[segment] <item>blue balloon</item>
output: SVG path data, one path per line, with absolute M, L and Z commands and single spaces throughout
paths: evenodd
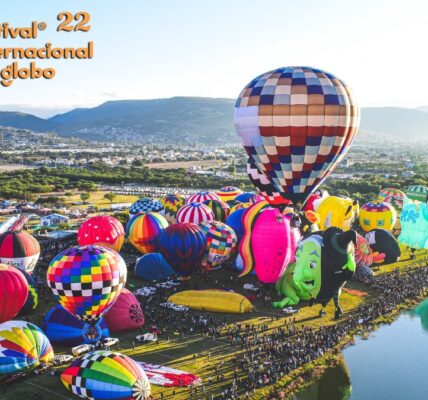
M 94 325 L 90 325 L 79 320 L 58 304 L 56 306 L 49 310 L 41 326 L 46 335 L 49 339 L 51 343 L 64 346 L 74 346 L 82 344 L 86 344 L 95 343 L 103 337 L 109 337 L 110 333 L 107 325 L 103 317 Z
M 26 272 L 21 270 L 23 274 L 27 281 L 28 287 L 28 294 L 27 299 L 23 307 L 19 313 L 18 315 L 25 315 L 34 312 L 38 304 L 38 293 L 37 284 L 35 280 L 31 275 Z
M 240 194 L 235 198 L 236 201 L 244 203 L 249 201 L 255 194 L 256 193 L 250 192 L 244 192 Z
M 244 234 L 244 229 L 243 224 L 242 217 L 244 213 L 247 209 L 246 208 L 242 208 L 235 211 L 231 214 L 229 216 L 226 220 L 226 224 L 234 230 L 236 234 L 238 239 L 238 243 L 240 242 Z
M 135 274 L 138 278 L 143 279 L 149 281 L 158 281 L 165 280 L 175 275 L 175 272 L 165 259 L 163 255 L 159 253 L 150 253 L 145 255 L 138 259 L 135 268 Z

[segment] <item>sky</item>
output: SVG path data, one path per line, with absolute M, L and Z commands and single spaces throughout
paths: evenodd
M 414 107 L 428 104 L 428 79 L 424 78 L 428 65 L 428 54 L 426 42 L 428 35 L 428 0 L 325 0 L 321 1 L 275 0 L 78 0 L 16 0 L 2 3 L 0 22 L 6 22 L 15 27 L 28 26 L 33 20 L 47 22 L 48 28 L 35 40 L 12 40 L 0 39 L 0 47 L 39 47 L 50 41 L 57 47 L 79 47 L 94 40 L 95 55 L 93 60 L 38 61 L 39 66 L 54 67 L 58 72 L 53 80 L 17 80 L 8 88 L 0 87 L 0 110 L 19 110 L 45 117 L 77 107 L 92 107 L 109 100 L 163 98 L 175 96 L 196 96 L 236 98 L 243 87 L 251 80 L 262 73 L 282 66 L 305 65 L 323 69 L 336 75 L 352 88 L 361 106 L 393 106 Z M 57 14 L 63 11 L 88 11 L 91 15 L 91 30 L 87 32 L 57 32 Z M 13 61 L 0 59 L 0 70 Z M 29 62 L 24 60 L 19 62 L 24 66 Z

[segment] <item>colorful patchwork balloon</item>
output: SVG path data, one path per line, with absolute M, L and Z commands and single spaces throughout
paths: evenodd
M 237 237 L 232 228 L 221 222 L 217 221 L 212 221 L 210 222 L 204 222 L 200 224 L 200 226 L 206 238 L 206 246 L 202 262 L 202 267 L 207 271 L 220 267 L 231 255 L 234 251 L 237 243 Z
M 23 370 L 32 369 L 42 364 L 49 364 L 53 362 L 54 354 L 52 347 L 48 339 L 42 331 L 34 324 L 24 321 L 13 320 L 0 324 L 0 374 L 5 373 L 12 373 Z
M 397 217 L 396 211 L 392 205 L 388 203 L 384 202 L 380 203 L 374 202 L 368 202 L 362 206 L 360 210 L 359 219 L 360 225 L 365 232 L 378 228 L 385 229 L 391 231 L 395 224 Z
M 123 245 L 125 237 L 125 231 L 121 222 L 112 216 L 105 215 L 103 216 L 97 216 L 90 218 L 83 223 L 78 230 L 77 239 L 79 245 L 82 246 L 96 244 L 107 247 L 119 252 Z
M 160 200 L 164 208 L 164 215 L 168 222 L 171 223 L 176 223 L 176 215 L 178 211 L 185 203 L 185 199 L 183 196 L 176 194 L 172 194 L 166 196 Z
M 186 204 L 197 203 L 203 203 L 209 200 L 220 200 L 220 198 L 217 194 L 206 191 L 204 192 L 200 192 L 196 194 L 189 196 L 186 200 Z
M 177 223 L 166 228 L 161 234 L 159 238 L 159 247 L 160 251 L 167 261 L 177 274 L 183 277 L 189 277 L 195 269 L 201 266 L 203 256 L 205 248 L 205 236 L 201 228 L 197 225 L 193 223 Z
M 144 254 L 158 251 L 157 250 L 157 239 L 159 235 L 168 225 L 167 220 L 160 214 L 153 212 L 147 213 L 140 213 L 133 216 L 128 222 L 126 227 L 126 231 L 128 235 L 129 242 L 140 252 Z
M 390 188 L 385 188 L 380 191 L 378 198 L 378 202 L 385 202 L 390 204 L 397 210 L 401 211 L 403 204 L 405 193 L 404 191 L 398 189 Z
M 96 351 L 85 355 L 71 364 L 61 375 L 61 380 L 67 389 L 78 396 L 85 399 L 102 400 L 148 400 L 151 393 L 150 383 L 142 367 L 136 362 L 130 358 L 122 354 L 109 351 Z
M 93 246 L 77 247 L 70 248 L 57 255 L 50 263 L 47 273 L 47 282 L 55 297 L 66 310 L 84 322 L 94 323 L 100 319 L 117 298 L 125 285 L 127 276 L 127 270 L 125 262 L 119 254 L 113 250 L 100 246 Z
M 252 158 L 259 170 L 267 176 L 284 198 L 288 198 L 296 204 L 304 202 L 307 196 L 317 188 L 331 173 L 347 152 L 357 132 L 359 121 L 359 110 L 349 88 L 340 80 L 331 74 L 318 69 L 307 67 L 283 67 L 265 73 L 252 80 L 242 91 L 236 102 L 235 109 L 235 126 L 248 156 Z
M 230 211 L 230 207 L 223 201 L 219 200 L 209 200 L 204 203 L 206 205 L 213 211 L 215 218 L 216 221 L 225 222 L 225 221 L 228 216 Z
M 236 187 L 232 186 L 226 186 L 222 188 L 216 193 L 220 198 L 221 200 L 225 202 L 233 200 L 240 194 L 242 193 L 242 190 Z
M 28 294 L 28 284 L 22 272 L 16 268 L 10 265 L 0 264 L 0 323 L 11 320 L 13 318 L 21 311 L 26 302 Z
M 143 198 L 138 200 L 132 204 L 129 210 L 130 216 L 132 216 L 139 213 L 158 212 L 159 212 L 163 211 L 164 207 L 160 201 L 149 198 Z
M 177 219 L 176 217 L 178 223 L 191 223 L 198 224 L 202 222 L 211 221 L 215 220 L 215 216 L 212 210 L 206 205 L 202 203 L 198 202 L 193 202 L 188 204 L 187 204 L 180 208 L 177 214 Z

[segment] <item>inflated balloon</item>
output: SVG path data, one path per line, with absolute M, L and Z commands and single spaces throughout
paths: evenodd
M 200 202 L 193 202 L 187 204 L 180 208 L 177 214 L 176 218 L 178 223 L 191 223 L 198 224 L 202 222 L 212 221 L 215 220 L 215 216 L 212 210 L 206 205 Z
M 196 194 L 189 196 L 186 200 L 185 204 L 198 203 L 203 203 L 209 200 L 220 200 L 220 198 L 217 194 L 205 191 L 206 192 L 200 192 Z
M 247 153 L 254 161 L 260 171 L 270 179 L 282 196 L 291 200 L 296 204 L 301 203 L 328 177 L 348 151 L 357 131 L 359 123 L 359 109 L 348 87 L 340 80 L 331 74 L 318 69 L 306 67 L 284 67 L 264 73 L 253 80 L 245 87 L 236 101 L 235 110 L 235 127 Z
M 23 231 L 17 232 L 7 231 L 7 232 L 0 234 L 0 263 L 11 265 L 27 272 L 31 273 L 36 265 L 40 255 L 40 246 L 37 240 L 31 235 Z
M 232 228 L 235 233 L 236 234 L 238 243 L 240 242 L 244 234 L 243 217 L 244 214 L 246 210 L 246 208 L 242 208 L 230 214 L 226 221 L 226 225 L 227 225 Z
M 134 215 L 128 222 L 126 227 L 126 231 L 128 235 L 129 242 L 141 253 L 151 253 L 157 251 L 157 239 L 160 234 L 168 225 L 167 220 L 160 214 L 153 212 L 143 213 Z
M 53 345 L 57 345 L 70 347 L 82 344 L 91 344 L 95 343 L 104 337 L 108 337 L 111 335 L 104 317 L 100 318 L 97 323 L 91 326 L 75 317 L 58 304 L 49 310 L 45 317 L 41 327 Z
M 428 202 L 428 187 L 420 185 L 412 185 L 414 186 L 409 186 L 406 192 L 406 195 L 408 199 L 409 200 L 421 202 Z
M 401 190 L 392 188 L 385 188 L 380 191 L 378 198 L 378 202 L 385 202 L 391 204 L 396 210 L 401 211 L 403 204 L 405 194 L 406 193 Z
M 48 339 L 42 331 L 34 324 L 24 321 L 13 320 L 0 324 L 0 374 L 5 373 L 14 373 L 23 370 L 32 369 L 42 364 L 49 364 L 53 362 L 54 354 L 52 347 Z
M 206 205 L 213 211 L 214 215 L 216 221 L 225 222 L 228 216 L 230 211 L 230 207 L 223 201 L 219 200 L 209 200 L 204 203 Z
M 350 229 L 355 216 L 356 210 L 358 207 L 358 202 L 347 197 L 329 196 L 322 200 L 316 209 L 316 211 L 319 215 L 320 219 L 319 226 L 322 231 L 330 227 L 336 227 L 346 231 Z
M 124 288 L 113 305 L 111 307 L 106 313 L 104 317 L 111 332 L 117 332 L 142 328 L 144 324 L 144 316 L 140 304 L 134 295 L 128 289 Z
M 23 271 L 21 271 L 25 278 L 27 282 L 28 290 L 28 294 L 27 299 L 23 307 L 19 313 L 18 315 L 25 315 L 34 312 L 37 307 L 38 303 L 39 296 L 38 295 L 37 283 L 33 277 L 29 274 Z
M 376 252 L 373 251 L 369 243 L 366 238 L 358 234 L 357 235 L 356 239 L 355 254 L 355 260 L 357 269 L 360 268 L 366 268 L 370 267 L 374 263 L 380 263 L 384 262 L 385 258 L 385 254 Z
M 397 217 L 396 211 L 391 204 L 383 202 L 383 203 L 368 202 L 362 206 L 360 211 L 359 218 L 360 225 L 365 232 L 378 228 L 385 229 L 391 231 L 395 224 Z
M 400 216 L 401 232 L 397 239 L 399 243 L 406 245 L 412 248 L 421 249 L 428 249 L 428 203 L 417 201 L 419 200 L 411 199 L 406 194 L 402 211 Z
M 138 200 L 132 204 L 129 211 L 131 217 L 132 216 L 139 213 L 155 212 L 159 212 L 163 211 L 164 207 L 160 201 L 148 198 L 144 198 Z
M 251 206 L 253 204 L 251 203 L 238 203 L 234 205 L 230 208 L 229 216 L 234 212 L 241 209 L 245 209 Z
M 165 259 L 163 255 L 159 253 L 148 253 L 139 258 L 136 263 L 134 272 L 135 272 L 136 277 L 149 281 L 159 281 L 166 280 L 174 276 L 175 272 Z
M 318 194 L 316 193 L 311 193 L 313 194 L 309 195 L 303 207 L 303 210 L 306 211 L 310 211 L 315 212 L 318 205 L 321 201 L 322 197 Z
M 102 400 L 148 400 L 151 393 L 150 383 L 142 367 L 136 362 L 130 358 L 122 354 L 109 351 L 95 351 L 85 355 L 72 363 L 71 366 L 64 370 L 61 375 L 61 380 L 65 387 L 73 393 L 80 397 L 85 399 Z
M 283 300 L 273 303 L 274 307 L 282 308 L 287 305 L 297 305 L 301 299 L 315 301 L 325 307 L 332 297 L 335 305 L 335 319 L 343 313 L 339 303 L 341 289 L 347 281 L 353 277 L 356 267 L 354 255 L 354 246 L 356 242 L 356 232 L 352 230 L 344 232 L 337 228 L 332 227 L 324 231 L 310 235 L 299 243 L 296 253 L 296 262 L 288 267 L 276 286 L 278 292 L 284 296 Z
M 237 242 L 237 236 L 231 227 L 219 221 L 212 221 L 210 222 L 204 222 L 200 224 L 200 226 L 205 236 L 206 240 L 205 251 L 202 262 L 202 267 L 207 271 L 214 269 L 222 265 L 226 261 L 227 261 L 235 249 Z
M 235 198 L 236 201 L 244 203 L 248 203 L 253 204 L 254 202 L 250 201 L 254 198 L 255 194 L 256 193 L 250 192 L 243 192 Z
M 160 200 L 164 208 L 164 215 L 168 222 L 171 223 L 176 223 L 176 215 L 178 211 L 185 203 L 185 197 L 182 196 L 177 194 L 171 194 L 166 196 Z
M 401 255 L 401 251 L 396 239 L 394 237 L 391 232 L 384 229 L 375 229 L 365 234 L 365 238 L 373 251 L 384 255 L 384 263 L 393 263 L 399 260 Z
M 193 271 L 201 266 L 203 256 L 205 249 L 205 236 L 202 230 L 198 225 L 191 223 L 179 223 L 167 227 L 161 234 L 158 241 L 160 251 L 167 261 L 177 274 L 183 277 L 189 277 Z
M 233 200 L 235 200 L 236 196 L 237 196 L 242 193 L 242 190 L 236 187 L 232 186 L 226 186 L 222 188 L 217 192 L 216 193 L 221 200 L 225 202 Z
M 65 250 L 53 258 L 47 272 L 47 282 L 57 300 L 65 309 L 80 320 L 91 323 L 97 322 L 113 303 L 119 295 L 126 282 L 127 274 L 126 264 L 120 255 L 113 250 L 100 246 L 90 246 L 80 247 L 76 246 Z
M 291 203 L 288 199 L 284 198 L 277 190 L 269 178 L 259 170 L 254 161 L 250 156 L 247 162 L 247 173 L 249 178 L 252 183 L 260 192 L 260 193 L 267 202 L 272 205 L 280 205 L 284 204 L 287 205 Z
M 262 202 L 248 208 L 243 216 L 244 226 L 244 235 L 240 245 L 239 252 L 243 260 L 245 268 L 240 276 L 245 275 L 254 269 L 257 276 L 260 281 L 266 283 L 274 283 L 278 281 L 290 261 L 294 257 L 295 248 L 292 248 L 292 241 L 290 237 L 291 231 L 290 223 L 289 219 L 282 215 L 280 209 L 264 206 Z
M 90 218 L 83 223 L 80 227 L 77 234 L 77 240 L 79 245 L 82 246 L 96 244 L 107 247 L 119 252 L 124 244 L 125 235 L 125 231 L 121 222 L 112 216 L 105 215 L 103 216 L 97 216 Z
M 28 284 L 22 272 L 13 266 L 9 265 L 0 264 L 0 323 L 11 320 L 13 318 L 21 311 L 26 302 L 28 294 Z

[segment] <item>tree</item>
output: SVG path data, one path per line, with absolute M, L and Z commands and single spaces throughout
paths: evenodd
M 110 201 L 111 204 L 116 197 L 116 194 L 115 194 L 111 192 L 107 193 L 104 196 L 104 198 Z
M 80 197 L 83 202 L 87 202 L 89 200 L 90 196 L 90 194 L 85 192 L 83 193 L 82 194 L 81 192 Z

